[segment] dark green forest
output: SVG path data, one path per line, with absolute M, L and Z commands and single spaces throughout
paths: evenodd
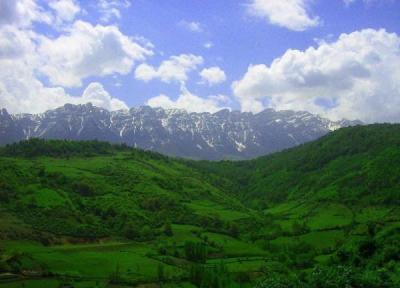
M 81 142 L 32 139 L 0 148 L 0 287 L 309 287 L 400 287 L 400 125 L 378 124 L 343 128 L 310 143 L 252 160 L 210 162 L 171 158 L 157 153 L 96 141 Z

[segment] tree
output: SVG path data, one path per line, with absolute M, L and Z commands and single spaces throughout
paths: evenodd
M 239 235 L 239 228 L 237 224 L 235 223 L 231 223 L 229 227 L 229 232 L 231 236 L 237 238 Z
M 307 233 L 310 230 L 305 222 L 299 223 L 298 221 L 294 221 L 292 225 L 292 233 L 295 235 L 299 235 Z
M 235 279 L 240 285 L 240 287 L 243 287 L 243 284 L 250 282 L 250 277 L 248 273 L 244 272 L 238 272 L 236 275 Z
M 5 272 L 9 269 L 8 268 L 6 262 L 1 261 L 3 260 L 3 258 L 4 250 L 2 246 L 0 246 L 0 273 Z
M 185 255 L 187 260 L 196 262 L 203 263 L 206 261 L 207 257 L 207 246 L 203 243 L 187 241 L 184 246 Z
M 143 240 L 152 240 L 154 238 L 154 234 L 152 230 L 149 226 L 146 225 L 141 229 L 140 234 L 140 238 Z
M 133 240 L 137 239 L 140 235 L 138 231 L 138 227 L 133 223 L 131 222 L 126 225 L 124 233 L 126 238 Z
M 115 271 L 111 274 L 110 279 L 111 283 L 117 284 L 121 282 L 120 267 L 119 263 L 117 263 L 116 266 Z
M 165 278 L 164 266 L 160 263 L 158 266 L 157 271 L 158 279 L 161 283 L 162 282 L 166 279 Z
M 344 266 L 320 267 L 318 266 L 312 270 L 308 277 L 308 283 L 309 287 L 330 287 L 334 288 L 351 287 L 355 287 L 351 284 L 353 284 L 354 271 L 349 267 Z
M 219 288 L 232 287 L 232 281 L 229 272 L 223 262 L 214 266 L 209 267 L 205 267 L 202 265 L 197 264 L 191 266 L 189 276 L 190 282 L 194 284 L 199 287 L 208 287 Z
M 11 194 L 12 188 L 7 182 L 1 179 L 0 180 L 0 201 L 5 203 L 9 202 Z
M 375 241 L 372 239 L 368 239 L 363 241 L 359 244 L 358 251 L 360 256 L 364 258 L 369 258 L 374 255 L 375 251 L 377 250 L 377 246 Z
M 77 193 L 84 197 L 91 196 L 95 195 L 96 193 L 94 185 L 90 181 L 86 179 L 83 179 L 79 181 L 73 183 L 73 190 Z
M 171 224 L 171 223 L 168 219 L 164 225 L 164 234 L 169 237 L 173 236 L 173 232 Z

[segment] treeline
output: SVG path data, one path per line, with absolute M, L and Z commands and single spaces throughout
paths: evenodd
M 91 156 L 109 154 L 118 151 L 122 151 L 130 149 L 126 144 L 112 144 L 95 140 L 87 141 L 80 141 L 80 142 L 65 140 L 48 140 L 33 138 L 34 139 L 25 140 L 18 143 L 9 144 L 4 147 L 0 148 L 0 156 L 17 157 L 25 157 L 29 158 L 43 156 L 62 158 L 76 156 L 85 156 L 83 157 Z
M 211 287 L 216 288 L 220 288 L 231 287 L 235 283 L 233 279 L 226 266 L 221 260 L 221 263 L 216 265 L 201 265 L 197 264 L 191 265 L 189 273 L 189 279 L 192 284 L 196 285 L 196 287 L 205 288 Z
M 188 160 L 188 165 L 203 172 L 205 178 L 211 179 L 212 183 L 224 190 L 228 189 L 256 208 L 265 209 L 268 203 L 281 203 L 291 199 L 301 199 L 306 196 L 310 199 L 326 201 L 335 201 L 348 203 L 357 202 L 361 199 L 367 204 L 384 204 L 399 205 L 400 199 L 396 191 L 400 191 L 400 128 L 400 124 L 375 124 L 373 125 L 351 127 L 340 129 L 327 135 L 316 141 L 304 144 L 297 147 L 249 161 L 223 161 L 215 163 L 205 161 L 197 162 Z
M 109 155 L 118 152 L 126 151 L 130 152 L 132 157 L 137 158 L 161 160 L 168 160 L 169 157 L 156 152 L 133 148 L 123 143 L 121 144 L 113 144 L 106 142 L 95 140 L 82 141 L 64 140 L 50 140 L 35 138 L 24 140 L 17 143 L 9 144 L 3 147 L 0 147 L 0 156 L 9 157 L 22 157 L 31 158 L 43 156 L 58 158 L 65 158 L 77 156 L 82 157 L 87 157 L 105 155 Z

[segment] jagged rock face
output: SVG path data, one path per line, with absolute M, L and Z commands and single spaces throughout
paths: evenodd
M 147 106 L 111 112 L 94 106 L 90 104 L 82 105 L 75 105 L 67 104 L 62 107 L 35 115 L 27 114 L 9 115 L 5 109 L 0 110 L 0 145 L 34 137 L 49 139 L 60 139 L 83 140 L 95 139 L 117 143 L 123 143 L 140 148 L 153 150 L 169 155 L 199 159 L 215 160 L 220 159 L 247 159 L 289 148 L 305 142 L 314 140 L 333 130 L 346 126 L 361 124 L 361 122 L 343 120 L 338 122 L 334 122 L 306 112 L 282 111 L 276 111 L 269 109 L 257 114 L 236 111 L 222 110 L 216 113 L 189 113 L 184 110 L 153 108 Z
M 10 143 L 18 141 L 25 138 L 23 131 L 12 117 L 5 109 L 0 109 L 0 145 L 4 145 Z

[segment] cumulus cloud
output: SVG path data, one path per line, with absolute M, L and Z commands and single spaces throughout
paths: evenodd
M 39 113 L 62 106 L 67 103 L 74 104 L 85 104 L 89 102 L 96 106 L 111 110 L 128 109 L 127 105 L 122 101 L 111 96 L 100 83 L 90 83 L 81 96 L 73 96 L 69 94 L 61 87 L 47 87 L 33 76 L 20 70 L 18 76 L 23 77 L 18 80 L 9 79 L 9 81 L 4 81 L 4 79 L 0 79 L 0 107 L 5 107 L 10 113 Z
M 102 84 L 97 82 L 92 82 L 94 83 L 90 83 L 84 91 L 82 97 L 77 99 L 77 102 L 84 103 L 91 102 L 95 106 L 104 108 L 109 110 L 113 110 L 128 109 L 128 106 L 122 101 L 118 99 L 112 97 L 104 88 Z
M 152 107 L 160 107 L 166 109 L 184 109 L 189 112 L 195 112 L 199 113 L 204 112 L 209 112 L 213 113 L 225 108 L 223 105 L 227 103 L 229 100 L 228 96 L 220 95 L 210 96 L 206 98 L 199 97 L 193 94 L 187 89 L 183 85 L 181 88 L 181 93 L 178 98 L 174 100 L 167 96 L 163 94 L 152 98 L 148 100 L 146 104 Z
M 50 14 L 46 12 L 37 4 L 35 0 L 0 0 L 0 26 L 7 25 L 12 25 L 20 27 L 25 27 L 31 25 L 33 21 L 39 22 L 50 23 L 52 18 Z
M 203 57 L 190 54 L 182 54 L 178 56 L 171 56 L 169 59 L 162 62 L 159 67 L 154 67 L 150 65 L 146 64 L 142 64 L 137 67 L 135 71 L 135 78 L 143 81 L 147 82 L 154 79 L 159 79 L 166 83 L 170 83 L 176 81 L 182 83 L 186 82 L 188 78 L 188 73 L 198 68 L 198 66 L 203 64 Z
M 53 41 L 57 41 L 63 37 L 72 37 L 74 27 L 67 36 L 62 36 L 53 40 L 36 33 L 28 27 L 22 27 L 15 25 L 2 25 L 0 29 L 0 65 L 0 107 L 6 108 L 13 113 L 20 113 L 24 112 L 33 113 L 37 113 L 64 105 L 65 103 L 80 104 L 91 102 L 97 106 L 112 110 L 122 109 L 127 108 L 126 104 L 110 95 L 100 83 L 90 83 L 81 95 L 72 95 L 66 92 L 62 86 L 47 86 L 42 80 L 44 76 L 41 72 L 45 68 L 60 65 L 62 61 L 66 61 L 63 65 L 71 65 L 68 67 L 63 67 L 63 71 L 55 71 L 58 73 L 66 73 L 64 77 L 69 77 L 69 73 L 74 69 L 78 72 L 78 76 L 82 77 L 89 74 L 90 71 L 85 74 L 80 74 L 80 70 L 68 63 L 71 55 L 60 55 L 58 58 L 48 54 L 54 51 L 44 49 L 45 45 L 51 46 Z M 74 52 L 74 45 L 80 45 L 80 49 L 86 48 L 85 44 L 80 43 L 72 45 L 69 50 Z M 100 42 L 107 43 L 107 41 L 99 37 Z M 102 62 L 101 56 L 98 60 L 98 64 Z M 81 38 L 81 42 L 86 42 L 85 38 Z M 95 69 L 90 73 L 98 73 Z M 109 58 L 114 54 L 108 54 Z M 89 26 L 93 29 L 98 27 Z M 133 51 L 130 57 L 134 56 Z M 65 41 L 65 45 L 70 44 Z M 104 67 L 109 67 L 107 63 Z M 97 50 L 91 49 L 92 52 Z
M 0 42 L 0 61 L 10 59 L 8 60 L 16 59 L 20 57 L 29 53 L 34 54 L 35 52 L 35 45 L 32 39 L 35 37 L 35 33 L 28 31 L 22 31 L 13 26 L 7 26 L 0 29 L 0 39 L 2 39 Z
M 4 107 L 13 113 L 20 113 L 24 112 L 37 113 L 64 105 L 65 103 L 80 104 L 91 102 L 95 105 L 112 110 L 126 108 L 125 104 L 109 95 L 99 83 L 93 83 L 88 85 L 82 96 L 70 96 L 62 87 L 49 87 L 43 84 L 38 78 L 37 67 L 41 66 L 41 58 L 36 52 L 36 38 L 39 36 L 28 30 L 20 30 L 14 27 L 8 26 L 0 29 L 0 39 L 7 39 L 0 43 L 0 107 Z
M 384 30 L 367 29 L 347 34 L 343 34 L 333 43 L 321 42 L 317 48 L 311 47 L 304 51 L 294 50 L 289 50 L 281 57 L 274 60 L 270 66 L 263 64 L 250 66 L 247 72 L 241 80 L 234 82 L 232 86 L 234 94 L 241 104 L 243 110 L 257 112 L 267 107 L 272 107 L 279 110 L 287 109 L 304 110 L 325 115 L 333 119 L 345 118 L 362 120 L 366 122 L 385 121 L 393 122 L 400 121 L 400 65 L 400 37 L 394 33 L 389 33 Z
M 25 112 L 34 113 L 38 113 L 64 105 L 65 103 L 80 104 L 91 102 L 95 105 L 101 107 L 111 110 L 116 110 L 126 108 L 126 105 L 121 101 L 109 95 L 99 83 L 90 83 L 82 95 L 75 97 L 69 94 L 61 87 L 49 87 L 44 85 L 38 78 L 33 67 L 37 64 L 35 57 L 28 56 L 31 48 L 28 44 L 26 48 L 27 56 L 18 58 L 4 58 L 0 59 L 0 88 L 0 107 L 4 107 L 12 113 L 21 113 Z
M 201 23 L 194 21 L 190 21 L 182 20 L 178 23 L 178 27 L 179 26 L 191 32 L 198 33 L 200 33 L 204 31 L 203 26 Z
M 76 15 L 81 11 L 81 9 L 78 3 L 74 0 L 54 0 L 49 3 L 49 7 L 55 11 L 56 15 L 56 23 L 59 25 L 63 23 L 64 22 L 70 22 L 74 20 Z
M 247 5 L 249 14 L 261 18 L 267 19 L 272 24 L 280 26 L 295 31 L 303 31 L 316 26 L 319 24 L 319 18 L 311 16 L 309 10 L 309 4 L 310 0 L 278 0 L 280 1 L 272 0 L 251 0 L 248 6 Z
M 206 83 L 211 86 L 214 85 L 222 83 L 225 81 L 226 81 L 226 76 L 225 72 L 219 67 L 215 66 L 214 67 L 206 68 L 201 71 L 200 74 L 203 83 Z
M 97 7 L 100 14 L 100 20 L 105 23 L 109 22 L 113 19 L 120 19 L 121 17 L 121 13 L 120 11 L 121 9 L 130 7 L 132 1 L 128 0 L 99 0 L 97 4 Z
M 0 59 L 0 87 L 0 107 L 4 107 L 13 113 L 20 113 L 25 112 L 34 113 L 38 113 L 64 105 L 65 103 L 80 104 L 91 102 L 96 105 L 105 108 L 113 110 L 127 107 L 120 101 L 111 97 L 104 89 L 100 89 L 98 83 L 90 84 L 81 97 L 74 97 L 70 95 L 61 87 L 47 87 L 39 80 L 33 68 L 37 61 L 36 57 L 26 56 L 25 57 L 3 58 Z M 31 48 L 28 43 L 24 50 L 28 55 Z
M 36 0 L 0 0 L 0 26 L 10 25 L 21 28 L 27 28 L 31 26 L 33 22 L 40 22 L 55 25 L 60 25 L 64 23 L 73 21 L 75 17 L 81 10 L 77 0 L 49 0 L 47 4 L 50 9 L 46 10 L 43 6 L 38 4 L 40 2 Z
M 90 76 L 104 76 L 116 73 L 123 74 L 129 73 L 133 67 L 135 61 L 143 61 L 147 56 L 152 55 L 152 51 L 140 45 L 125 35 L 115 26 L 106 26 L 98 25 L 94 26 L 89 23 L 81 21 L 76 21 L 68 33 L 62 35 L 55 39 L 41 37 L 41 41 L 39 51 L 43 59 L 44 63 L 40 68 L 41 72 L 48 76 L 52 84 L 70 87 L 82 86 L 82 80 Z
M 46 87 L 42 82 L 37 79 L 33 70 L 27 65 L 31 64 L 29 59 L 20 60 L 16 59 L 2 59 L 0 62 L 1 69 L 0 70 L 0 107 L 7 108 L 11 113 L 29 112 L 33 113 L 42 112 L 48 109 L 57 107 L 69 102 L 70 98 L 62 87 Z

